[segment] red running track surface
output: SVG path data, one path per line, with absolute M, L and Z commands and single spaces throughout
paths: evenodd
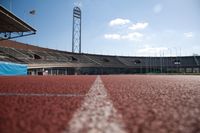
M 63 132 L 66 128 L 67 125 L 73 114 L 73 112 L 81 106 L 81 102 L 83 99 L 83 97 L 18 97 L 14 96 L 14 97 L 10 96 L 12 97 L 0 97 L 0 133 L 59 133 Z
M 4 76 L 6 77 L 0 77 L 0 92 L 19 93 L 70 93 L 74 94 L 73 93 L 85 94 L 88 90 L 94 81 L 96 77 L 97 76 L 23 76 L 9 77 Z
M 127 128 L 130 133 L 195 133 L 200 132 L 200 76 L 176 76 L 142 75 L 123 75 L 121 76 L 102 76 L 102 79 L 106 88 L 115 107 L 122 115 Z
M 96 76 L 26 76 L 22 77 L 0 77 L 0 94 L 4 93 L 0 97 L 0 133 L 57 133 L 62 132 L 68 127 L 66 127 L 74 112 L 80 107 L 85 95 L 88 91 L 96 78 Z M 29 95 L 23 96 L 5 96 L 6 93 L 11 95 L 20 93 L 24 94 L 67 94 L 64 96 L 33 96 Z M 78 94 L 74 96 L 70 96 L 70 94 Z
M 126 128 L 129 133 L 175 133 L 196 133 L 200 132 L 200 76 L 178 76 L 132 75 L 112 75 L 110 76 L 101 76 L 101 77 L 106 88 L 109 96 L 118 112 L 122 115 Z M 26 76 L 24 77 L 0 77 L 0 93 L 24 93 L 31 94 L 36 93 L 47 94 L 66 94 L 66 96 L 17 96 L 0 96 L 0 133 L 61 133 L 67 129 L 67 126 L 73 115 L 80 107 L 86 94 L 90 88 L 96 77 L 97 76 Z M 77 96 L 67 96 L 67 94 L 77 94 Z

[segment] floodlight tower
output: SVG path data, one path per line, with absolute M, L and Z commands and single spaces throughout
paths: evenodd
M 81 11 L 79 7 L 74 7 L 73 12 L 73 24 L 72 39 L 72 52 L 75 53 L 73 52 L 77 52 L 81 53 Z

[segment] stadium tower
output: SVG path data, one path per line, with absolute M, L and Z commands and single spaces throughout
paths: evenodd
M 79 7 L 74 7 L 73 12 L 73 24 L 72 39 L 72 52 L 75 53 L 73 52 L 77 52 L 81 53 L 81 11 Z

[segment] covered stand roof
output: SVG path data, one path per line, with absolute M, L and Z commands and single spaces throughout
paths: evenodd
M 19 37 L 31 35 L 36 33 L 36 30 L 23 21 L 19 18 L 4 8 L 0 5 L 0 40 L 5 40 Z

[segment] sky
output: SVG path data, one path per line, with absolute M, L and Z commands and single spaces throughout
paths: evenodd
M 14 40 L 33 45 L 55 49 L 66 51 L 71 51 L 72 47 L 72 20 L 73 8 L 76 6 L 80 6 L 82 13 L 82 52 L 85 53 L 111 55 L 134 56 L 186 56 L 196 54 L 200 54 L 200 0 L 0 0 L 0 3 L 5 7 L 37 30 L 36 35 L 14 39 Z M 28 13 L 32 10 L 36 11 L 34 15 Z

